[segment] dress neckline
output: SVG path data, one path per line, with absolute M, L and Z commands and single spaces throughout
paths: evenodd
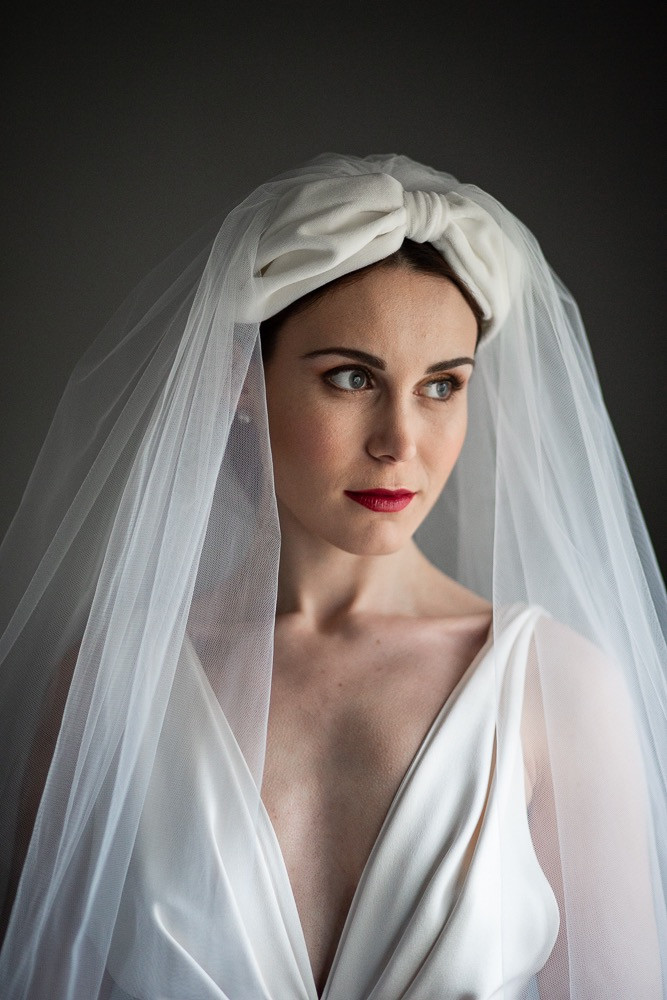
M 280 870 L 280 876 L 289 897 L 289 903 L 294 915 L 295 931 L 299 938 L 298 945 L 304 957 L 303 963 L 308 980 L 305 985 L 312 1000 L 327 1000 L 354 916 L 363 897 L 365 888 L 405 791 L 413 777 L 429 745 L 472 675 L 489 655 L 494 645 L 494 623 L 492 619 L 485 641 L 463 672 L 441 706 L 414 754 L 392 798 L 356 885 L 321 993 L 318 990 L 290 877 L 278 837 L 263 799 L 258 795 L 258 814 L 264 827 Z M 252 773 L 228 723 L 227 727 L 240 761 L 248 779 L 254 784 Z M 190 647 L 211 694 L 219 704 L 194 647 L 190 641 Z
M 339 964 L 346 938 L 355 913 L 358 908 L 371 872 L 385 840 L 388 831 L 399 808 L 402 797 L 434 737 L 471 676 L 488 656 L 493 646 L 493 620 L 489 627 L 485 641 L 463 672 L 439 709 L 413 756 L 392 798 L 377 835 L 369 853 L 354 891 L 322 991 L 318 993 L 309 960 L 315 997 L 319 1000 L 326 1000 L 336 969 Z M 262 801 L 262 807 L 270 825 L 288 882 L 289 878 L 284 860 L 276 834 L 267 811 Z M 305 948 L 305 937 L 300 919 L 298 923 Z

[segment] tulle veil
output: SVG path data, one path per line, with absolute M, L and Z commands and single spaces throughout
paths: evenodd
M 134 996 L 110 967 L 134 847 L 159 743 L 171 739 L 165 720 L 184 641 L 190 639 L 253 777 L 259 799 L 266 735 L 280 538 L 271 464 L 257 313 L 252 304 L 267 293 L 268 280 L 258 265 L 277 204 L 309 181 L 387 174 L 405 189 L 468 199 L 493 217 L 521 264 L 505 317 L 494 335 L 482 340 L 471 390 L 469 431 L 463 453 L 436 507 L 417 535 L 431 561 L 494 603 L 494 631 L 500 634 L 520 606 L 545 609 L 530 652 L 540 683 L 551 783 L 529 819 L 539 859 L 559 901 L 561 925 L 549 979 L 538 983 L 541 998 L 658 997 L 667 987 L 667 676 L 665 591 L 635 496 L 606 411 L 579 312 L 571 296 L 548 266 L 533 235 L 490 195 L 441 172 L 396 155 L 357 157 L 326 154 L 259 187 L 225 217 L 218 231 L 204 230 L 145 279 L 102 331 L 73 371 L 20 506 L 0 550 L 0 824 L 0 871 L 6 930 L 0 961 L 0 981 L 6 998 Z M 206 925 L 217 885 L 181 887 L 192 899 L 198 963 L 219 946 L 225 929 Z M 253 844 L 238 844 L 238 865 L 252 891 Z M 143 997 L 157 996 L 158 974 L 147 957 Z M 495 715 L 498 745 L 510 736 L 501 698 Z M 503 868 L 509 832 L 499 824 L 499 864 Z M 502 906 L 510 904 L 512 873 L 504 869 Z M 186 997 L 175 970 L 171 995 Z M 222 982 L 202 996 L 226 997 Z M 176 787 L 173 816 L 182 820 Z M 535 981 L 521 995 L 538 995 Z

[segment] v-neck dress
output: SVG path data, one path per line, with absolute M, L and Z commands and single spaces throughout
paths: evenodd
M 555 896 L 536 858 L 528 823 L 520 733 L 525 675 L 531 636 L 541 609 L 525 608 L 480 651 L 440 710 L 397 790 L 357 886 L 321 1000 L 483 1000 L 520 998 L 547 960 L 558 934 L 559 914 Z M 244 759 L 190 641 L 186 637 L 179 663 L 154 766 L 107 962 L 117 996 L 146 1000 L 317 1000 L 318 995 L 288 874 L 274 830 Z M 499 745 L 496 736 L 496 699 L 504 706 L 505 734 Z M 502 861 L 498 835 L 501 810 L 504 832 Z

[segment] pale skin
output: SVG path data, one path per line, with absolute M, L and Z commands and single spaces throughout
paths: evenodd
M 467 386 L 473 374 L 477 326 L 474 315 L 458 288 L 446 278 L 399 268 L 376 268 L 350 284 L 340 285 L 284 322 L 265 372 L 269 421 L 282 540 L 267 753 L 262 794 L 284 855 L 318 990 L 324 986 L 356 886 L 398 785 L 440 708 L 488 638 L 492 606 L 431 566 L 411 539 L 444 487 L 463 445 L 467 423 Z M 416 494 L 404 511 L 388 513 L 368 510 L 345 495 L 345 491 L 406 488 Z M 362 363 L 351 352 L 365 352 L 382 365 Z

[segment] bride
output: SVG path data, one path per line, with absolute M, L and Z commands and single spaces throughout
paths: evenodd
M 492 606 L 434 569 L 411 538 L 434 505 L 461 450 L 466 428 L 466 386 L 473 372 L 478 322 L 463 294 L 450 279 L 383 262 L 352 282 L 337 287 L 282 322 L 265 369 L 269 426 L 282 539 L 273 680 L 263 795 L 281 844 L 317 980 L 326 973 L 355 889 L 395 792 L 435 716 L 487 638 Z
M 128 302 L 76 370 L 2 553 L 3 566 L 23 565 L 2 606 L 7 929 L 0 961 L 0 980 L 8 997 L 338 998 L 661 997 L 665 974 L 665 755 L 664 592 L 602 402 L 577 309 L 523 226 L 485 193 L 402 157 L 341 157 L 328 154 L 259 188 L 227 218 L 216 239 L 194 262 L 173 259 Z

